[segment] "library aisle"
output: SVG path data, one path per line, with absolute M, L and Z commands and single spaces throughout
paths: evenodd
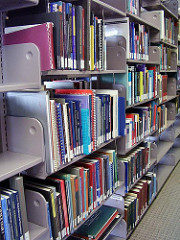
M 151 240 L 179 240 L 180 238 L 180 181 L 180 162 L 174 170 L 167 181 L 159 194 L 140 223 L 135 230 L 129 239 L 130 240 L 146 240 L 144 239 Z

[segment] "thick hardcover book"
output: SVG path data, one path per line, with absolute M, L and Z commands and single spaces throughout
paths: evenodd
M 6 22 L 6 26 L 8 27 L 24 25 L 35 24 L 41 24 L 45 22 L 52 22 L 53 24 L 53 33 L 54 47 L 54 51 L 56 62 L 56 68 L 59 69 L 63 69 L 64 67 L 64 56 L 63 43 L 63 39 L 61 35 L 62 33 L 62 23 L 63 25 L 62 18 L 62 12 L 53 12 L 49 13 L 42 13 L 38 14 L 28 15 L 21 17 L 17 15 L 16 17 L 11 19 Z
M 45 22 L 47 23 L 32 25 L 28 25 L 16 27 L 8 28 L 5 29 L 5 33 L 3 36 L 3 43 L 4 45 L 8 45 L 24 43 L 34 43 L 38 47 L 40 52 L 41 66 L 41 70 L 44 71 L 48 70 L 55 69 L 54 45 L 53 40 L 53 23 L 49 22 Z
M 76 6 L 75 10 L 76 12 L 75 11 L 76 23 L 76 50 L 77 64 L 77 68 L 80 70 L 84 69 L 83 60 L 83 48 L 82 43 L 83 45 L 82 38 L 83 37 L 82 34 L 83 19 L 82 16 L 83 10 L 82 6 Z
M 89 239 L 89 238 L 93 239 L 98 240 L 109 225 L 116 217 L 118 214 L 118 212 L 116 208 L 105 206 L 103 206 L 95 213 L 78 229 L 73 235 L 77 236 L 82 237 L 85 239 Z

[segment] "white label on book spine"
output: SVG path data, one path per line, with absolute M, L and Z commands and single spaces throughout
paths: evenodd
M 64 59 L 65 58 L 61 57 L 61 66 L 64 70 Z
M 84 60 L 81 60 L 81 69 L 84 69 Z
M 25 240 L 30 240 L 30 236 L 29 231 L 25 233 L 24 236 Z
M 21 235 L 20 240 L 23 240 L 25 238 L 22 236 Z

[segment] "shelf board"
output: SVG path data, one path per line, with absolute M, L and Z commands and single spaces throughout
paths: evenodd
M 173 48 L 177 48 L 177 45 L 170 43 L 164 40 L 162 40 L 159 42 L 165 45 Z
M 107 142 L 104 143 L 99 146 L 98 146 L 96 150 L 91 152 L 90 154 L 86 155 L 82 154 L 84 155 L 80 155 L 78 156 L 73 158 L 72 161 L 62 165 L 60 167 L 57 171 L 59 171 L 65 168 L 70 165 L 71 165 L 76 162 L 84 158 L 89 155 L 93 154 L 94 153 L 100 149 L 108 145 L 108 144 L 121 137 L 122 136 L 118 136 L 118 137 L 111 139 Z
M 11 152 L 7 151 L 8 152 L 1 153 L 0 156 L 0 181 L 2 181 L 15 175 L 16 174 L 17 174 L 28 169 L 29 168 L 33 167 L 38 164 L 42 162 L 42 158 L 37 156 L 33 156 L 24 154 Z
M 162 157 L 166 155 L 166 154 L 170 149 L 173 145 L 174 143 L 175 142 L 171 142 L 159 141 L 157 148 L 157 153 L 158 151 L 157 156 L 157 163 L 159 163 L 159 162 L 162 158 Z
M 39 1 L 37 0 L 20 0 L 22 1 L 16 0 L 1 0 L 0 3 L 0 11 L 7 11 L 21 8 L 25 7 L 29 7 L 32 6 L 37 5 Z
M 25 84 L 0 84 L 0 92 L 16 91 L 28 89 L 37 89 L 37 84 L 23 83 Z
M 126 13 L 122 11 L 121 10 L 99 0 L 92 0 L 91 3 L 91 9 L 95 14 L 97 16 L 102 17 L 102 11 L 103 13 L 105 18 L 116 17 L 114 16 L 119 17 L 126 17 Z
M 147 61 L 143 60 L 139 60 L 133 59 L 135 60 L 129 59 L 131 60 L 127 60 L 127 63 L 132 64 L 142 64 L 155 65 L 160 65 L 160 62 Z
M 159 106 L 164 104 L 178 97 L 178 95 L 174 95 L 176 96 L 167 96 L 167 100 L 163 101 L 164 102 L 159 103 Z
M 111 70 L 95 71 L 88 71 L 72 70 L 52 70 L 50 71 L 44 71 L 41 73 L 42 77 L 42 78 L 49 77 L 61 76 L 65 78 L 65 77 L 69 78 L 78 77 L 89 77 L 94 75 L 111 74 L 117 74 L 126 73 L 126 70 Z
M 30 237 L 31 240 L 36 240 L 41 238 L 42 237 L 46 234 L 48 234 L 47 231 L 47 229 L 43 227 L 30 222 L 28 222 Z
M 126 107 L 126 110 L 137 106 L 142 105 L 144 104 L 152 101 L 159 98 L 159 96 L 157 96 L 154 98 L 148 99 L 141 102 L 136 103 Z
M 143 24 L 152 28 L 159 31 L 161 30 L 157 27 L 153 25 L 149 22 L 138 16 L 134 14 L 132 14 L 128 12 L 126 13 L 127 17 L 128 17 L 132 19 L 133 19 L 134 22 L 139 22 L 137 23 Z
M 150 6 L 150 5 L 146 7 L 145 8 L 145 9 L 152 10 L 164 10 L 166 14 L 167 13 L 169 16 L 176 18 L 174 19 L 178 20 L 178 17 L 173 13 L 165 6 L 164 5 L 162 2 L 158 5 Z
M 160 73 L 176 73 L 178 71 L 176 70 L 160 70 Z

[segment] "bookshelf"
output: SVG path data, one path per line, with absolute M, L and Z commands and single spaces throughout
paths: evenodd
M 2 111 L 0 121 L 1 131 L 0 178 L 1 182 L 9 178 L 22 172 L 43 180 L 55 172 L 62 171 L 99 150 L 105 148 L 115 149 L 119 157 L 128 156 L 141 147 L 144 140 L 149 143 L 150 160 L 146 170 L 134 181 L 129 190 L 132 190 L 145 176 L 149 171 L 156 173 L 158 186 L 157 193 L 158 193 L 171 172 L 179 161 L 179 154 L 180 146 L 178 137 L 180 134 L 178 117 L 176 120 L 175 101 L 177 97 L 173 79 L 176 79 L 177 67 L 177 55 L 172 51 L 171 70 L 160 70 L 160 48 L 153 43 L 162 43 L 166 46 L 176 51 L 177 45 L 170 43 L 163 41 L 159 38 L 160 22 L 153 19 L 154 14 L 152 10 L 164 10 L 166 17 L 171 17 L 177 20 L 176 9 L 172 8 L 173 4 L 167 5 L 159 0 L 150 2 L 142 0 L 142 6 L 148 10 L 147 12 L 141 11 L 140 5 L 137 16 L 127 11 L 126 0 L 115 1 L 101 0 L 88 0 L 86 1 L 69 1 L 75 4 L 81 4 L 86 10 L 85 25 L 88 26 L 87 32 L 90 25 L 90 14 L 92 10 L 97 17 L 102 17 L 105 22 L 118 20 L 119 21 L 132 22 L 146 26 L 151 37 L 148 47 L 149 56 L 149 60 L 138 60 L 129 58 L 130 49 L 128 45 L 130 38 L 127 28 L 120 38 L 120 45 L 112 46 L 111 37 L 107 42 L 107 70 L 93 71 L 89 70 L 89 48 L 90 36 L 85 31 L 85 43 L 88 47 L 85 50 L 85 65 L 87 70 L 54 70 L 40 71 L 40 53 L 37 47 L 33 44 L 22 44 L 6 46 L 2 46 L 2 67 L 1 82 L 0 86 Z M 126 92 L 128 87 L 122 87 L 121 79 L 125 77 L 127 81 L 128 70 L 128 66 L 137 66 L 142 64 L 148 67 L 155 66 L 157 71 L 163 74 L 168 74 L 168 82 L 167 99 L 162 102 L 159 101 L 159 93 L 138 102 L 124 105 L 124 110 L 131 113 L 136 108 L 144 106 L 153 102 L 157 102 L 157 107 L 166 106 L 167 110 L 167 122 L 165 127 L 159 132 L 156 124 L 154 129 L 152 130 L 128 149 L 126 145 L 126 136 L 118 136 L 106 141 L 98 146 L 88 154 L 83 154 L 74 157 L 68 162 L 62 165 L 55 170 L 49 168 L 51 156 L 51 144 L 49 141 L 50 136 L 48 120 L 47 101 L 49 94 L 47 91 L 41 91 L 42 80 L 49 80 L 53 78 L 59 80 L 85 78 L 90 78 L 90 88 L 93 84 L 92 77 L 96 78 L 96 87 L 117 89 L 120 97 L 127 97 Z M 125 164 L 121 162 L 120 167 L 121 178 L 118 187 L 76 227 L 72 233 L 81 226 L 94 214 L 95 214 L 102 205 L 113 206 L 117 207 L 120 215 L 107 230 L 102 239 L 128 238 L 133 230 L 127 233 L 127 223 L 123 220 L 125 208 Z M 29 225 L 30 236 L 32 240 L 48 240 L 50 233 L 48 221 L 47 207 L 45 198 L 39 193 L 31 190 L 26 190 L 26 202 Z M 37 0 L 24 0 L 20 6 L 18 1 L 1 1 L 0 6 L 0 11 L 6 11 L 39 4 Z M 120 52 L 121 56 L 116 58 L 110 51 L 116 51 L 116 46 Z M 144 210 L 140 217 L 141 219 L 150 205 L 150 203 Z M 65 236 L 62 240 L 71 239 L 71 236 Z M 115 39 L 116 45 L 119 39 Z M 155 139 L 151 142 L 147 139 Z M 103 81 L 108 79 L 110 82 Z M 151 202 L 155 199 L 155 195 Z

